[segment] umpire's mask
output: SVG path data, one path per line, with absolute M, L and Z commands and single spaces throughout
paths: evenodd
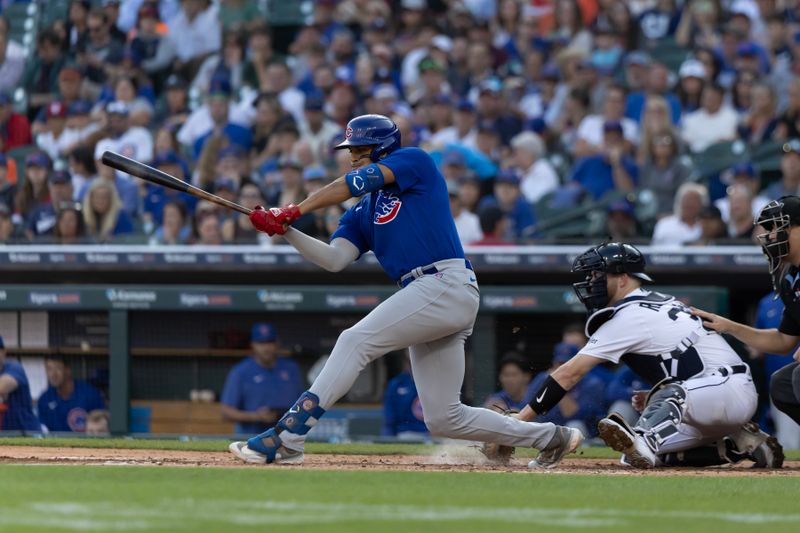
M 771 202 L 762 208 L 754 224 L 763 228 L 765 232 L 757 234 L 757 239 L 764 253 L 768 260 L 770 273 L 774 290 L 778 292 L 783 270 L 781 260 L 789 254 L 789 231 L 791 226 L 800 224 L 800 198 L 793 196 L 785 196 Z

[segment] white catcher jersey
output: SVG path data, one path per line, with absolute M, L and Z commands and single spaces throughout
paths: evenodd
M 600 310 L 591 315 L 587 321 L 586 329 L 589 340 L 580 353 L 617 363 L 622 361 L 643 378 L 653 384 L 668 377 L 684 380 L 710 373 L 721 367 L 743 364 L 741 358 L 720 335 L 703 327 L 701 319 L 693 316 L 685 305 L 669 295 L 637 289 L 613 307 Z

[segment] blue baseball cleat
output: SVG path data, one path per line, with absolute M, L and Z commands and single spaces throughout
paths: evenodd
M 229 445 L 229 451 L 245 462 L 263 464 L 277 463 L 284 464 L 299 464 L 303 462 L 304 456 L 303 452 L 289 449 L 284 446 L 275 429 L 268 430 L 260 435 L 252 438 L 245 442 L 234 442 Z

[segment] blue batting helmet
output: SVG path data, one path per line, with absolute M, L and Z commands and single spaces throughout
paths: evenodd
M 382 154 L 388 154 L 401 147 L 401 136 L 399 128 L 390 118 L 382 115 L 370 114 L 354 118 L 348 122 L 345 132 L 345 140 L 334 147 L 338 150 L 354 146 L 375 146 L 370 155 L 371 162 L 378 162 Z

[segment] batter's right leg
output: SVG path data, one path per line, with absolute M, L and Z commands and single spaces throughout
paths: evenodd
M 792 363 L 777 371 L 771 376 L 770 391 L 770 396 L 775 406 L 781 411 L 785 413 L 800 425 L 800 396 L 797 395 L 800 390 L 800 363 Z

